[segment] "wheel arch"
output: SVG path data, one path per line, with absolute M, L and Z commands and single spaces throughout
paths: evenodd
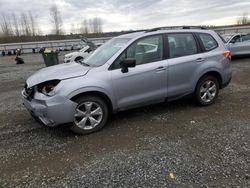
M 109 96 L 105 93 L 101 91 L 94 90 L 92 91 L 86 91 L 80 92 L 71 96 L 70 99 L 71 100 L 75 102 L 76 102 L 76 99 L 81 97 L 88 96 L 86 95 L 91 96 L 95 96 L 99 97 L 104 100 L 108 107 L 109 113 L 113 113 L 115 108 L 114 107 L 114 106 Z
M 74 62 L 75 61 L 78 59 L 82 59 L 80 58 L 84 59 L 84 57 L 80 55 L 76 55 L 74 58 Z
M 198 80 L 197 78 L 196 86 L 194 87 L 196 87 L 199 81 L 200 80 L 204 77 L 209 75 L 212 76 L 214 76 L 218 81 L 220 90 L 222 87 L 222 78 L 221 74 L 217 71 L 212 70 L 207 72 L 206 72 L 202 74 L 199 78 Z

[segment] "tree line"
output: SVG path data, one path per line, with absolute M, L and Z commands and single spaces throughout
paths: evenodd
M 250 18 L 248 17 L 248 13 L 243 13 L 243 15 L 237 18 L 236 24 L 239 25 L 243 25 L 250 24 Z
M 2 17 L 0 25 L 1 27 L 2 32 L 2 36 L 6 37 L 11 36 L 23 36 L 21 35 L 30 36 L 35 36 L 39 32 L 37 29 L 34 17 L 32 13 L 22 13 L 18 16 L 14 13 L 7 15 L 3 13 L 2 12 Z
M 52 26 L 52 30 L 50 34 L 46 36 L 42 35 L 40 27 L 38 23 L 38 18 L 33 15 L 32 12 L 23 12 L 19 14 L 15 13 L 0 13 L 0 43 L 11 42 L 18 42 L 31 41 L 38 40 L 36 41 L 44 40 L 48 38 L 48 40 L 55 40 L 66 39 L 70 37 L 76 37 L 83 34 L 87 37 L 91 37 L 106 36 L 103 32 L 103 21 L 101 18 L 97 17 L 89 19 L 83 19 L 82 22 L 77 24 L 73 23 L 67 28 L 71 27 L 70 32 L 71 35 L 65 35 L 65 31 L 63 29 L 63 20 L 61 16 L 61 12 L 56 5 L 52 5 L 49 10 L 49 16 L 48 23 Z M 243 25 L 250 24 L 250 19 L 247 13 L 244 13 L 236 19 L 235 24 L 238 25 Z
M 42 35 L 39 25 L 37 21 L 38 19 L 30 12 L 22 12 L 21 14 L 11 13 L 12 14 L 1 13 L 0 18 L 0 36 L 3 37 L 14 37 L 12 36 L 19 37 L 24 36 L 28 37 Z M 83 19 L 83 20 L 81 24 L 76 26 L 76 28 L 74 24 L 71 25 L 71 33 L 73 34 L 77 34 L 102 33 L 103 29 L 103 22 L 101 18 L 97 17 L 89 19 Z M 61 16 L 61 13 L 56 5 L 54 5 L 49 9 L 50 15 L 49 20 L 48 20 L 52 28 L 51 34 L 54 35 L 64 35 L 63 24 L 63 20 Z

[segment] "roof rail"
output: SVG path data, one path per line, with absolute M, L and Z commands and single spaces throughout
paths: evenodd
M 147 30 L 144 32 L 151 32 L 161 30 L 167 30 L 182 29 L 201 29 L 203 30 L 208 29 L 206 27 L 202 26 L 168 26 L 166 27 L 159 27 Z

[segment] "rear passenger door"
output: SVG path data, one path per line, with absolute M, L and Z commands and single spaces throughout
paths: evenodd
M 168 47 L 169 64 L 168 81 L 168 98 L 175 97 L 180 97 L 193 91 L 192 90 L 193 83 L 192 82 L 194 74 L 199 67 L 205 60 L 202 53 L 197 40 L 194 34 L 190 33 L 170 33 L 165 37 L 167 37 Z

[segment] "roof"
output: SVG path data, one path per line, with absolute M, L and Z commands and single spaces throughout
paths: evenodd
M 146 32 L 134 32 L 132 33 L 121 35 L 115 38 L 129 38 L 130 39 L 135 38 L 139 36 L 144 35 L 142 34 Z
M 146 36 L 157 34 L 169 33 L 176 32 L 174 33 L 189 32 L 198 32 L 207 33 L 211 33 L 212 30 L 202 29 L 161 29 L 157 30 L 146 30 L 141 32 L 137 32 L 121 35 L 115 38 L 126 38 L 133 39 L 141 37 Z
M 224 33 L 226 34 L 221 34 L 221 36 L 229 36 L 242 35 L 247 35 L 247 33 Z

